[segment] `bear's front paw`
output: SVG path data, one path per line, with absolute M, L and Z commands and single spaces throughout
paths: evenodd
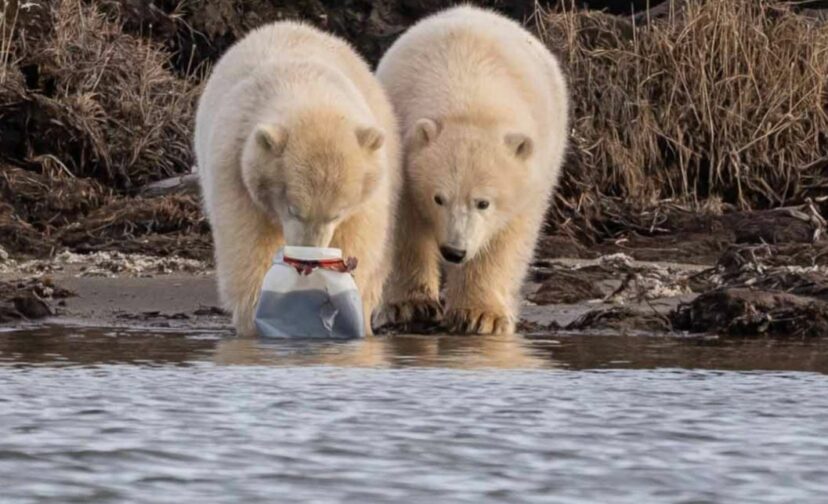
M 387 304 L 382 311 L 382 319 L 385 324 L 396 325 L 401 325 L 408 324 L 412 322 L 437 322 L 441 320 L 443 315 L 443 308 L 439 301 L 434 299 L 412 299 L 400 302 Z
M 480 309 L 453 309 L 447 313 L 445 319 L 448 330 L 454 333 L 465 334 L 509 334 L 514 332 L 514 327 L 512 322 L 506 314 Z

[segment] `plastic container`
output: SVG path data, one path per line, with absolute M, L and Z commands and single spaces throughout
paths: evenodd
M 277 252 L 273 260 L 273 265 L 264 278 L 260 299 L 255 315 L 255 323 L 261 337 L 280 338 L 359 338 L 364 336 L 364 323 L 361 297 L 350 271 L 357 267 L 354 259 L 343 260 L 341 250 L 333 248 L 295 247 L 287 246 Z

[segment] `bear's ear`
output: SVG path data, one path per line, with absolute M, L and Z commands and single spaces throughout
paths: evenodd
M 283 126 L 275 124 L 259 124 L 254 133 L 257 143 L 264 149 L 276 155 L 281 155 L 285 148 L 288 138 L 288 132 Z
M 425 118 L 418 120 L 414 125 L 410 139 L 411 146 L 417 148 L 422 147 L 430 143 L 439 135 L 441 128 L 438 122 L 431 119 Z
M 504 136 L 504 141 L 507 147 L 518 159 L 525 160 L 529 158 L 533 151 L 533 142 L 531 138 L 526 135 L 519 133 L 509 133 Z
M 358 142 L 362 147 L 372 151 L 376 151 L 380 149 L 384 143 L 384 136 L 382 132 L 376 128 L 370 127 L 359 127 L 356 131 L 356 135 Z

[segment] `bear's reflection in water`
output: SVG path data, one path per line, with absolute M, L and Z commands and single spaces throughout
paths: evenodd
M 525 369 L 551 367 L 553 362 L 534 352 L 526 339 L 519 335 L 453 336 L 414 336 L 399 335 L 391 337 L 373 337 L 345 343 L 312 341 L 286 340 L 225 339 L 217 343 L 214 354 L 214 363 L 225 365 L 326 365 L 342 367 L 407 367 L 480 368 Z

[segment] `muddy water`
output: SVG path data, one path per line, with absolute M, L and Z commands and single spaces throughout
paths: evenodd
M 397 502 L 614 502 L 823 502 L 828 491 L 828 344 L 748 342 L 732 343 L 618 336 L 488 337 L 392 337 L 347 343 L 242 342 L 211 333 L 193 334 L 46 329 L 0 333 L 0 502 Z

